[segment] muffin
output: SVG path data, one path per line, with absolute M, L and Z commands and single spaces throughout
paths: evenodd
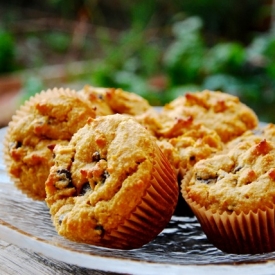
M 177 175 L 179 187 L 180 188 L 181 181 L 184 176 L 199 160 L 207 158 L 223 150 L 224 146 L 218 134 L 214 130 L 208 129 L 205 126 L 191 124 L 180 129 L 182 135 L 177 135 L 172 138 L 161 138 L 157 139 L 157 143 L 160 148 L 174 169 Z M 173 215 L 182 216 L 193 216 L 193 214 L 181 195 L 179 195 L 178 203 L 175 211 Z M 169 135 L 173 136 L 173 131 L 168 131 Z M 174 134 L 177 132 L 176 130 Z
M 67 144 L 70 140 L 73 134 L 85 124 L 89 117 L 95 118 L 95 112 L 89 103 L 80 97 L 75 91 L 61 88 L 43 91 L 26 101 L 17 111 L 8 125 L 7 132 L 5 138 L 4 154 L 7 170 L 15 184 L 21 191 L 33 199 L 44 200 L 46 196 L 45 189 L 45 182 L 48 176 L 50 168 L 53 163 L 53 155 L 52 151 L 56 144 Z
M 106 98 L 110 106 L 114 112 L 121 114 L 126 114 L 131 115 L 133 116 L 142 114 L 152 108 L 146 99 L 134 93 L 128 92 L 119 88 L 117 89 L 110 89 L 106 94 Z
M 156 144 L 155 140 L 145 128 L 128 116 L 118 114 L 92 119 L 74 135 L 68 145 L 58 145 L 54 148 L 55 160 L 46 183 L 46 201 L 51 213 L 54 226 L 59 234 L 73 241 L 111 248 L 128 249 L 138 248 L 155 238 L 162 230 L 170 220 L 176 206 L 179 192 L 176 176 L 169 163 Z
M 223 142 L 227 142 L 239 136 L 249 129 L 255 129 L 258 125 L 258 119 L 255 113 L 247 106 L 241 102 L 238 97 L 225 93 L 205 90 L 201 92 L 187 93 L 184 95 L 179 97 L 165 105 L 160 115 L 170 120 L 172 119 L 186 121 L 192 121 L 198 124 L 204 125 L 204 126 L 217 132 Z
M 137 94 L 125 91 L 120 88 L 103 88 L 90 86 L 86 85 L 83 90 L 79 91 L 85 96 L 90 99 L 94 101 L 94 95 L 96 95 L 106 104 L 107 104 L 112 113 L 125 114 L 132 115 L 130 116 L 140 115 L 152 108 L 147 100 L 138 95 Z M 106 106 L 103 108 L 107 109 Z
M 261 123 L 261 125 L 259 125 L 259 127 L 253 130 L 249 130 L 245 132 L 241 135 L 235 138 L 229 142 L 227 143 L 225 143 L 224 150 L 229 150 L 231 149 L 240 143 L 240 142 L 247 141 L 250 139 L 254 140 L 255 138 L 260 137 L 263 139 L 265 139 L 272 142 L 275 142 L 275 125 L 272 123 L 267 124 Z
M 157 138 L 159 138 L 158 134 L 159 128 L 160 130 L 163 126 L 162 127 L 162 122 L 159 117 L 159 110 L 156 108 L 151 108 L 141 114 L 135 115 L 134 117 L 137 122 L 145 127 L 151 134 L 153 136 Z
M 101 116 L 114 114 L 114 113 L 106 99 L 106 94 L 109 89 L 110 88 L 92 87 L 94 86 L 85 85 L 82 90 L 81 90 L 77 92 L 91 103 L 92 107 L 96 113 L 96 116 Z
M 182 182 L 182 195 L 191 208 L 201 224 L 202 228 L 210 241 L 218 248 L 225 252 L 232 253 L 243 254 L 247 253 L 252 254 L 270 252 L 275 250 L 275 236 L 274 232 L 275 216 L 274 210 L 275 194 L 275 143 L 260 136 L 254 135 L 242 140 L 226 152 L 198 162 L 194 167 L 185 177 Z
M 271 123 L 269 123 L 265 125 L 262 125 L 262 127 L 260 127 L 261 131 L 259 134 L 263 136 L 267 139 L 273 142 L 275 142 L 275 124 Z
M 179 172 L 183 175 L 188 171 L 200 160 L 210 157 L 216 153 L 222 150 L 224 146 L 219 136 L 215 131 L 200 125 L 194 125 L 191 127 L 182 128 L 182 134 L 178 136 L 172 138 L 168 138 L 158 139 L 157 142 L 158 145 L 173 167 Z

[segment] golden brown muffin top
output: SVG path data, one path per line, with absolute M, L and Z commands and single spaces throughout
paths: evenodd
M 166 138 L 158 140 L 157 143 L 163 152 L 167 157 L 172 165 L 183 174 L 193 167 L 200 159 L 205 159 L 222 150 L 223 148 L 223 144 L 219 136 L 215 131 L 199 125 L 193 125 L 193 128 L 186 128 L 183 134 L 173 138 L 169 139 Z
M 87 120 L 91 117 L 95 117 L 95 113 L 89 104 L 79 97 L 75 91 L 60 89 L 55 89 L 42 92 L 29 100 L 23 105 L 19 109 L 8 126 L 7 133 L 5 139 L 5 156 L 8 172 L 14 177 L 20 181 L 16 185 L 25 193 L 36 199 L 45 199 L 45 189 L 44 184 L 49 172 L 50 167 L 52 163 L 52 150 L 57 143 L 65 143 L 69 141 L 74 133 L 81 127 L 85 125 Z
M 91 117 L 95 118 L 95 112 L 89 103 L 84 101 L 75 91 L 59 89 L 54 89 L 38 94 L 23 105 L 21 107 L 13 117 L 12 121 L 8 125 L 7 135 L 9 142 L 18 142 L 24 145 L 34 145 L 41 140 L 69 140 L 78 129 L 85 125 L 87 120 Z
M 191 180 L 186 185 L 186 190 L 189 198 L 208 209 L 221 212 L 225 211 L 230 212 L 235 211 L 236 213 L 254 211 L 260 208 L 269 207 L 273 205 L 275 200 L 275 143 L 258 136 L 250 137 L 240 142 L 226 153 L 215 156 L 211 158 L 199 161 L 194 167 Z
M 235 96 L 225 93 L 206 90 L 201 92 L 189 93 L 177 98 L 164 106 L 162 113 L 163 116 L 167 116 L 169 121 L 172 118 L 184 121 L 190 121 L 190 120 L 214 130 L 219 134 L 223 142 L 227 142 L 240 135 L 246 131 L 246 130 L 253 129 L 258 125 L 258 119 L 254 112 L 244 104 L 240 102 L 239 98 Z
M 120 88 L 107 88 L 95 87 L 87 85 L 79 92 L 82 94 L 92 102 L 96 107 L 98 115 L 108 115 L 116 113 L 121 114 L 127 114 L 133 116 L 142 114 L 152 108 L 146 99 L 134 93 L 125 91 Z
M 117 89 L 109 89 L 106 94 L 106 100 L 108 101 L 109 105 L 111 108 L 115 113 L 132 115 L 133 116 L 142 114 L 152 108 L 146 99 L 145 99 L 137 94 L 125 91 L 119 88 Z
M 90 102 L 91 105 L 96 114 L 96 116 L 101 116 L 114 114 L 114 112 L 109 105 L 109 104 L 106 99 L 106 93 L 112 88 L 105 88 L 89 86 L 90 85 L 85 85 L 82 90 L 81 89 L 78 93 Z
M 135 208 L 142 199 L 150 183 L 155 163 L 155 156 L 156 144 L 154 139 L 145 128 L 129 117 L 124 115 L 117 114 L 92 119 L 74 135 L 68 146 L 56 146 L 54 150 L 55 156 L 55 163 L 51 170 L 50 175 L 46 183 L 47 203 L 55 217 L 55 224 L 60 232 L 65 232 L 67 224 L 71 224 L 75 222 L 79 224 L 78 231 L 87 222 L 93 229 L 99 224 L 104 226 L 104 230 L 110 230 L 117 227 Z M 64 217 L 64 222 L 60 222 L 60 217 Z M 88 240 L 93 236 L 86 236 Z M 69 236 L 71 240 L 75 236 Z

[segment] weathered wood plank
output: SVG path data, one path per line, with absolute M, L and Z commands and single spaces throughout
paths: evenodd
M 79 267 L 74 265 L 70 265 L 63 262 L 57 261 L 23 249 L 17 247 L 0 240 L 0 274 L 3 275 L 38 275 L 69 275 L 73 274 L 82 275 L 110 275 L 115 274 L 106 272 L 93 270 L 88 269 Z

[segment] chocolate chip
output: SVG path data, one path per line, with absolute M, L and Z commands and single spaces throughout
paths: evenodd
M 205 184 L 211 184 L 216 183 L 217 179 L 217 177 L 213 178 L 210 178 L 204 179 L 200 177 L 196 177 L 197 180 Z
M 84 183 L 79 194 L 81 196 L 85 195 L 87 192 L 91 190 L 91 186 L 90 186 L 89 182 L 85 182 L 87 183 Z
M 100 236 L 103 236 L 105 232 L 105 231 L 102 225 L 97 225 L 94 229 L 97 231 L 99 231 Z
M 67 182 L 67 187 L 70 186 L 72 186 L 72 182 L 71 173 L 69 170 L 65 169 L 60 169 L 58 170 L 57 171 L 58 175 L 59 173 L 59 180 L 61 181 L 65 181 L 63 182 L 67 181 L 68 183 Z
M 61 174 L 65 174 L 65 175 L 67 179 L 71 179 L 71 174 L 69 170 L 65 169 L 60 169 L 56 171 L 58 172 L 56 173 Z
M 239 165 L 240 166 L 235 167 L 235 170 L 234 168 L 233 173 L 236 173 L 242 169 L 243 167 Z
M 57 144 L 50 144 L 46 147 L 49 149 L 52 151 L 53 151 L 56 145 Z
M 21 147 L 22 147 L 22 142 L 18 141 L 13 141 L 15 142 L 11 142 L 10 145 L 10 149 L 17 149 Z
M 106 179 L 111 175 L 105 170 L 102 175 L 101 178 L 102 178 L 102 182 L 103 184 L 106 180 Z
M 16 143 L 16 148 L 15 146 L 16 149 L 22 147 L 22 142 L 18 141 Z
M 103 95 L 100 95 L 99 93 L 98 98 L 98 99 L 103 100 L 104 100 L 104 99 Z
M 105 183 L 106 179 L 111 175 L 105 170 L 104 171 L 100 177 L 99 181 L 94 181 L 94 186 L 97 186 L 99 183 L 99 186 L 101 186 Z
M 49 117 L 47 121 L 48 126 L 49 125 L 51 125 L 55 124 L 55 118 L 51 117 Z
M 97 162 L 101 159 L 100 153 L 97 151 L 93 153 L 92 157 L 92 161 Z
M 61 225 L 65 217 L 65 214 L 61 214 L 58 219 L 59 226 L 60 225 Z
M 190 156 L 189 159 L 191 161 L 195 161 L 196 157 L 194 156 Z

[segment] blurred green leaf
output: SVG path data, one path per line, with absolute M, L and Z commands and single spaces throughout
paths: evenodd
M 26 78 L 23 84 L 23 87 L 21 92 L 20 101 L 21 104 L 25 101 L 29 99 L 30 97 L 35 95 L 35 94 L 40 92 L 45 89 L 45 86 L 41 78 L 32 76 Z
M 200 21 L 196 18 L 191 18 L 177 23 L 174 31 L 177 35 L 175 40 L 165 52 L 163 61 L 165 69 L 170 79 L 171 85 L 181 85 L 185 84 L 199 81 L 201 66 L 202 68 L 202 60 L 204 55 L 205 49 L 205 45 L 200 33 Z
M 57 52 L 59 53 L 63 53 L 67 51 L 71 42 L 71 38 L 68 34 L 60 32 L 54 31 L 46 34 L 45 34 L 44 38 L 45 42 L 52 50 Z
M 172 30 L 176 38 L 185 40 L 195 34 L 193 33 L 198 33 L 201 31 L 203 24 L 202 19 L 196 16 L 192 16 L 194 17 L 190 17 L 182 21 L 178 22 L 177 22 L 173 25 Z
M 248 56 L 249 59 L 253 60 L 260 57 L 270 59 L 273 63 L 275 59 L 275 39 L 274 35 L 270 34 L 264 34 L 262 35 L 256 36 L 251 43 L 247 48 L 247 52 Z
M 230 93 L 237 95 L 239 94 L 239 90 L 242 85 L 240 81 L 235 77 L 227 74 L 216 74 L 208 76 L 204 79 L 204 80 L 202 84 L 202 88 L 205 89 L 213 90 L 217 90 Z
M 110 87 L 114 87 L 115 85 L 115 83 L 112 77 L 114 72 L 113 68 L 107 64 L 103 63 L 99 64 L 94 64 L 94 68 L 91 70 L 91 74 L 90 80 L 95 86 Z
M 235 74 L 239 72 L 243 65 L 245 61 L 246 55 L 245 50 L 243 46 L 237 43 L 232 42 L 230 43 L 224 43 L 218 44 L 213 47 L 209 49 L 204 58 L 203 63 L 203 69 L 206 74 L 227 73 Z
M 144 29 L 149 22 L 154 13 L 157 5 L 157 1 L 155 0 L 140 0 L 138 1 L 132 1 L 129 3 L 133 6 L 130 10 L 132 28 L 143 29 Z
M 269 64 L 268 65 L 266 69 L 267 75 L 274 80 L 275 80 L 275 62 L 273 62 Z M 274 89 L 274 94 L 275 92 L 275 87 Z
M 15 68 L 15 43 L 14 38 L 11 34 L 4 30 L 0 30 L 0 73 L 7 73 L 13 71 Z

